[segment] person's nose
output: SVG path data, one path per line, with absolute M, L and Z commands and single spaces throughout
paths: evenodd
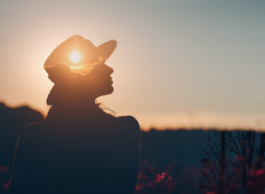
M 106 71 L 110 74 L 112 74 L 114 72 L 113 68 L 112 68 L 107 65 L 105 65 L 106 67 Z

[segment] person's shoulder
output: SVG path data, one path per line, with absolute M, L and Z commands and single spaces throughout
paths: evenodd
M 32 124 L 28 124 L 22 129 L 26 131 L 31 131 L 38 130 L 42 128 L 43 128 L 44 124 L 42 123 L 30 123 Z
M 120 124 L 128 129 L 128 128 L 134 131 L 135 132 L 140 132 L 140 126 L 137 120 L 132 116 L 123 116 L 119 117 L 116 117 L 116 119 Z
M 114 118 L 119 122 L 126 124 L 128 124 L 132 125 L 136 127 L 139 127 L 140 128 L 138 121 L 132 116 L 122 116 Z
M 44 126 L 44 124 L 42 123 L 31 123 L 33 124 L 29 124 L 25 126 L 22 130 L 23 133 L 28 134 L 39 132 L 39 131 L 43 130 Z
M 28 158 L 32 157 L 32 153 L 36 154 L 36 146 L 39 142 L 40 138 L 42 134 L 40 132 L 42 128 L 42 124 L 28 124 L 22 129 L 18 138 L 17 145 L 15 152 L 15 157 L 20 159 L 18 160 L 20 161 L 25 160 L 22 158 Z
M 32 139 L 36 139 L 36 136 L 41 135 L 42 132 L 43 134 L 44 129 L 44 125 L 41 123 L 32 123 L 34 124 L 29 124 L 25 126 L 22 130 L 20 135 L 20 139 L 24 139 L 28 140 Z

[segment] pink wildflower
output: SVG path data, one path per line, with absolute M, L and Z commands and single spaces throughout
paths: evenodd
M 159 182 L 163 182 L 161 181 L 165 182 L 168 182 L 172 180 L 172 179 L 167 172 L 162 172 L 162 174 L 161 175 L 157 175 L 155 182 L 158 183 Z

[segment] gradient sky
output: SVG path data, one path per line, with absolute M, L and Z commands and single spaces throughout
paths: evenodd
M 43 67 L 44 62 L 54 48 L 64 40 L 75 34 L 79 34 L 85 38 L 89 39 L 97 46 L 111 39 L 117 40 L 118 45 L 116 50 L 106 63 L 113 68 L 114 93 L 99 100 L 115 111 L 117 115 L 134 115 L 144 129 L 154 125 L 160 128 L 169 127 L 183 127 L 256 128 L 265 128 L 265 23 L 265 1 L 257 0 L 250 1 L 236 0 L 213 1 L 209 0 L 136 0 L 132 1 L 122 0 L 91 0 L 31 1 L 27 0 L 21 1 L 0 1 L 0 100 L 11 106 L 26 104 L 43 112 L 47 111 L 46 98 L 53 84 L 49 79 Z

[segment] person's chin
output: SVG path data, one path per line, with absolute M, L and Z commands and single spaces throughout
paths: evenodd
M 111 87 L 110 85 L 108 93 L 109 94 L 113 93 L 114 89 L 112 85 Z
M 113 93 L 114 89 L 112 86 L 109 86 L 107 89 L 106 87 L 102 95 L 108 95 L 112 93 Z

